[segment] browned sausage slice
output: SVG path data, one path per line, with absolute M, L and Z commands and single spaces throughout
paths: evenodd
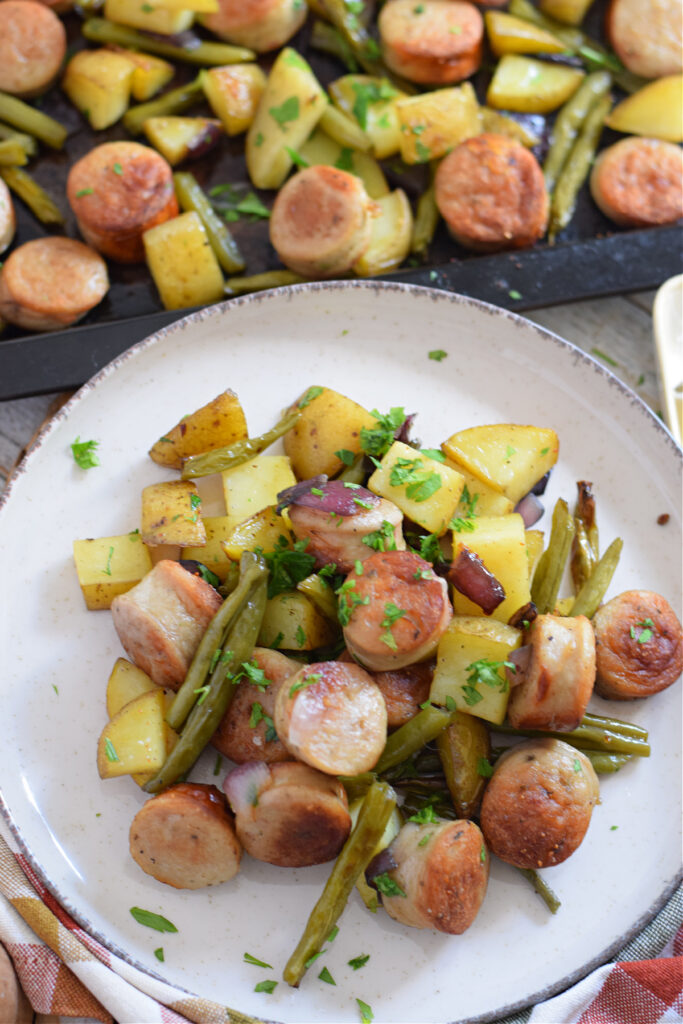
M 565 617 L 550 615 L 538 615 L 529 629 L 527 643 L 509 656 L 517 668 L 507 673 L 511 688 L 508 712 L 509 723 L 516 729 L 539 729 L 551 731 L 570 731 L 578 726 L 586 710 L 594 686 L 596 669 L 595 640 L 591 623 L 585 616 Z
M 589 825 L 593 808 L 599 800 L 599 786 L 597 777 L 590 761 L 582 752 L 558 739 L 528 740 L 513 747 L 499 759 L 483 797 L 481 812 L 481 827 L 488 846 L 500 858 L 520 868 L 533 869 L 559 864 L 569 857 L 581 844 Z
M 301 3 L 297 0 L 219 0 L 219 11 L 202 17 L 203 24 L 219 37 L 235 44 L 253 49 L 260 53 L 275 49 L 283 45 L 299 30 L 306 18 L 308 9 L 305 3 Z
M 375 552 L 359 567 L 363 572 L 352 571 L 342 586 L 339 601 L 345 641 L 351 655 L 370 670 L 383 671 L 399 668 L 429 658 L 433 653 L 452 616 L 446 581 L 434 574 L 430 564 L 411 551 Z
M 367 672 L 354 663 L 320 662 L 304 667 L 279 690 L 275 710 L 275 726 L 278 734 L 295 757 L 322 772 L 337 775 L 354 775 L 372 769 L 377 762 L 386 742 L 387 726 L 386 707 L 380 691 Z
M 612 46 L 622 63 L 632 72 L 646 78 L 654 78 L 681 73 L 683 69 L 683 48 L 681 30 L 683 23 L 683 0 L 612 0 L 606 19 L 606 30 Z
M 130 659 L 159 685 L 177 690 L 184 679 L 199 642 L 211 619 L 221 605 L 221 597 L 212 586 L 199 577 L 191 574 L 176 562 L 165 559 L 158 563 L 134 588 L 112 600 L 111 610 L 114 625 L 124 648 Z
M 454 238 L 465 247 L 479 251 L 491 251 L 529 246 L 545 233 L 548 214 L 548 197 L 542 172 L 536 158 L 518 142 L 494 133 L 485 133 L 464 141 L 445 157 L 439 167 L 435 182 L 437 205 Z
M 406 723 L 418 713 L 421 706 L 428 698 L 435 667 L 435 660 L 413 664 L 397 669 L 373 673 L 373 677 L 385 700 L 387 711 L 388 729 L 395 729 Z
M 28 242 L 14 250 L 5 262 L 0 277 L 0 314 L 5 320 L 31 330 L 52 330 L 71 326 L 102 300 L 110 287 L 106 265 L 98 253 L 79 241 L 59 236 L 48 236 Z
M 194 889 L 227 881 L 238 872 L 242 851 L 236 836 L 225 798 L 218 788 L 211 785 L 182 783 L 174 786 L 148 800 L 132 820 L 129 837 L 131 855 L 141 869 L 159 881 L 177 888 Z
M 675 144 L 662 140 L 636 137 L 623 139 L 601 152 L 594 163 L 590 178 L 590 188 L 594 201 L 606 216 L 621 227 L 647 227 L 674 222 L 683 215 L 683 151 Z
M 293 531 L 299 540 L 308 540 L 307 551 L 315 556 L 317 568 L 333 562 L 341 573 L 349 572 L 357 561 L 363 561 L 371 555 L 373 549 L 363 540 L 373 533 L 380 532 L 385 547 L 389 548 L 393 546 L 398 550 L 405 550 L 405 544 L 402 532 L 403 515 L 394 503 L 367 492 L 373 504 L 370 508 L 363 507 L 371 502 L 360 499 L 353 515 L 332 515 L 328 512 L 302 505 L 290 504 L 288 512 Z
M 252 660 L 265 674 L 266 685 L 258 686 L 247 679 L 240 681 L 231 703 L 211 741 L 216 749 L 237 764 L 255 761 L 270 763 L 289 760 L 291 756 L 277 735 L 273 720 L 276 698 L 281 686 L 301 668 L 300 663 L 294 661 L 279 652 L 264 648 L 255 648 Z
M 67 178 L 67 196 L 84 239 L 104 254 L 117 261 L 127 263 L 144 261 L 143 233 L 150 228 L 178 215 L 178 206 L 174 192 L 171 168 L 165 159 L 153 149 L 134 142 L 111 142 L 98 145 L 73 165 Z
M 655 592 L 634 590 L 622 593 L 600 608 L 593 618 L 596 643 L 597 675 L 595 689 L 602 697 L 618 700 L 628 700 L 655 694 L 673 684 L 683 671 L 683 635 L 680 622 L 668 602 Z
M 366 876 L 369 884 L 375 883 L 382 894 L 382 903 L 390 916 L 401 923 L 419 928 L 430 928 L 449 934 L 462 934 L 473 922 L 481 906 L 486 893 L 489 871 L 489 858 L 481 831 L 473 822 L 466 820 L 420 825 L 407 822 L 387 849 L 378 854 L 368 866 Z M 376 883 L 378 875 L 390 884 Z
M 258 764 L 246 764 L 234 770 L 225 780 L 224 788 L 236 817 L 235 824 L 237 835 L 245 850 L 257 859 L 284 867 L 301 867 L 326 862 L 336 856 L 350 833 L 351 823 L 345 789 L 338 780 L 297 762 L 290 761 L 269 766 Z
M 0 90 L 22 97 L 32 97 L 46 90 L 58 74 L 66 53 L 66 32 L 57 15 L 47 6 L 34 0 L 4 0 L 0 5 Z
M 316 165 L 294 174 L 278 193 L 272 211 L 270 222 L 270 239 L 281 260 L 292 270 L 305 276 L 331 278 L 349 270 L 365 251 L 370 241 L 371 221 L 375 206 L 366 193 L 361 178 L 330 166 Z
M 385 62 L 396 73 L 413 82 L 429 85 L 446 85 L 466 79 L 477 70 L 481 62 L 484 27 L 482 15 L 471 3 L 460 0 L 425 0 L 418 4 L 411 0 L 391 0 L 382 7 L 378 22 L 382 51 Z

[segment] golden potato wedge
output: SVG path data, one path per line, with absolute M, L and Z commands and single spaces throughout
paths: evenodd
M 142 3 L 138 0 L 105 0 L 104 15 L 107 20 L 132 27 L 167 35 L 173 35 L 187 30 L 191 25 L 194 19 L 194 12 L 186 8 L 182 9 L 172 9 L 168 7 L 162 7 L 156 4 Z
M 210 304 L 220 300 L 224 293 L 224 281 L 222 273 L 204 227 L 196 212 L 190 211 L 159 224 L 144 232 L 142 237 L 146 260 L 165 309 L 179 309 Z
M 473 87 L 468 81 L 461 85 L 437 90 L 396 101 L 395 105 L 401 127 L 401 158 L 408 164 L 424 163 L 442 156 L 466 139 L 481 132 L 479 105 Z
M 245 415 L 237 395 L 229 389 L 219 394 L 215 399 L 186 416 L 160 438 L 149 451 L 151 459 L 160 465 L 181 470 L 183 458 L 202 453 L 229 445 L 248 436 Z
M 540 0 L 539 6 L 542 13 L 549 17 L 566 24 L 576 26 L 580 25 L 588 9 L 594 0 Z
M 106 700 L 107 714 L 111 720 L 124 706 L 143 694 L 158 687 L 145 672 L 121 656 L 115 663 L 108 680 L 106 692 Z
M 276 504 L 278 493 L 296 483 L 296 479 L 292 471 L 289 456 L 256 455 L 247 462 L 221 473 L 226 507 L 229 516 L 240 522 L 268 507 Z
M 683 75 L 678 74 L 664 77 L 649 83 L 632 95 L 627 97 L 615 106 L 604 122 L 607 126 L 617 131 L 678 143 L 683 142 Z
M 166 758 L 165 713 L 164 691 L 156 686 L 155 689 L 142 694 L 124 706 L 105 726 L 99 738 L 97 752 L 97 764 L 100 777 L 104 779 L 142 772 L 157 772 L 162 766 Z
M 355 261 L 353 270 L 360 276 L 369 276 L 386 272 L 399 266 L 409 254 L 413 228 L 413 213 L 408 199 L 403 189 L 398 189 L 376 200 L 375 205 L 379 212 L 371 221 L 370 243 L 361 257 Z
M 503 494 L 515 504 L 556 464 L 559 452 L 559 440 L 555 431 L 548 428 L 514 424 L 493 424 L 468 428 L 453 435 L 442 444 L 442 450 L 446 457 L 458 466 L 462 465 L 491 488 Z
M 530 593 L 526 539 L 523 520 L 519 514 L 513 513 L 507 515 L 492 517 L 477 517 L 471 521 L 471 529 L 466 532 L 452 531 L 454 561 L 463 545 L 477 554 L 505 590 L 505 598 L 492 613 L 493 618 L 505 623 L 521 607 L 530 601 Z M 458 615 L 476 616 L 483 614 L 481 608 L 454 589 L 452 595 L 454 611 Z
M 270 505 L 245 519 L 233 526 L 225 540 L 221 541 L 221 547 L 228 559 L 238 563 L 243 551 L 253 551 L 258 547 L 267 552 L 274 550 L 278 544 L 282 544 L 282 537 L 289 543 L 291 536 L 287 521 L 283 516 L 277 513 L 275 505 Z M 234 517 L 227 516 L 231 520 L 234 524 Z
M 372 141 L 373 147 L 373 154 L 379 161 L 399 152 L 401 142 L 401 130 L 395 103 L 408 95 L 395 88 L 387 79 L 363 75 L 345 75 L 331 83 L 328 88 L 333 104 L 346 113 L 353 116 Z
M 524 54 L 541 53 L 564 53 L 567 48 L 565 43 L 542 27 L 531 22 L 500 11 L 486 11 L 484 17 L 490 45 L 493 52 L 497 57 L 512 53 Z
M 465 478 L 465 485 L 455 514 L 456 518 L 468 518 L 474 516 L 491 516 L 504 515 L 512 512 L 514 508 L 513 502 L 503 494 L 473 475 L 465 466 L 451 461 L 447 458 L 445 464 L 460 473 Z
M 98 130 L 109 127 L 122 117 L 128 107 L 135 66 L 127 56 L 105 49 L 95 50 L 81 50 L 69 60 L 62 81 L 62 88 L 72 102 L 87 118 L 92 128 Z
M 213 517 L 205 517 L 203 521 L 206 532 L 206 544 L 202 546 L 189 546 L 181 549 L 179 556 L 182 560 L 189 559 L 199 561 L 224 582 L 232 572 L 234 567 L 225 550 L 224 546 L 231 536 L 236 527 L 235 517 L 229 515 Z
M 405 516 L 430 533 L 444 535 L 455 512 L 462 493 L 465 481 L 460 472 L 396 440 L 381 460 L 381 464 L 370 477 L 367 485 L 370 490 L 398 506 Z
M 530 529 L 525 531 L 527 551 L 528 569 L 529 579 L 533 579 L 533 572 L 539 559 L 544 547 L 544 532 L 540 530 Z
M 499 61 L 488 89 L 486 100 L 488 105 L 494 108 L 527 113 L 546 113 L 557 109 L 569 99 L 580 85 L 586 74 L 581 70 L 560 65 L 547 63 L 528 57 L 508 53 Z
M 214 113 L 221 121 L 227 134 L 233 136 L 247 131 L 253 120 L 266 84 L 266 76 L 258 64 L 237 64 L 223 67 L 205 69 L 201 74 L 202 87 L 208 102 Z
M 125 535 L 73 541 L 73 554 L 79 582 L 87 607 L 91 610 L 109 609 L 115 596 L 125 593 L 138 583 L 152 568 L 152 561 L 138 530 Z
M 195 485 L 190 481 L 171 481 L 150 485 L 144 488 L 142 494 L 141 534 L 145 544 L 151 546 L 167 545 L 194 546 L 203 546 L 206 542 L 206 532 L 200 513 L 201 501 Z
M 344 464 L 335 453 L 339 451 L 350 451 L 354 456 L 360 453 L 360 431 L 362 427 L 372 428 L 376 419 L 360 405 L 332 389 L 313 386 L 302 397 L 304 404 L 300 418 L 292 429 L 284 436 L 284 446 L 297 479 L 308 479 L 323 473 L 331 477 L 339 473 Z
M 332 643 L 339 635 L 339 627 L 324 616 L 304 594 L 298 591 L 286 591 L 267 601 L 266 609 L 257 644 L 261 646 L 273 647 L 286 650 L 301 651 L 311 650 Z
M 172 64 L 162 58 L 110 44 L 109 49 L 127 58 L 133 64 L 134 69 L 131 81 L 131 95 L 137 102 L 143 102 L 150 99 L 171 81 L 174 75 L 175 69 Z

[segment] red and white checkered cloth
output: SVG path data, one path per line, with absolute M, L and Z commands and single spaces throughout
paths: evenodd
M 0 940 L 12 959 L 24 990 L 36 1012 L 52 1015 L 51 1021 L 112 1024 L 215 1024 L 260 1024 L 254 1019 L 199 997 L 192 996 L 139 972 L 97 943 L 70 918 L 34 875 L 15 845 L 9 832 L 0 819 Z M 605 965 L 566 992 L 534 1008 L 527 1024 L 674 1024 L 683 1022 L 683 926 L 657 959 Z

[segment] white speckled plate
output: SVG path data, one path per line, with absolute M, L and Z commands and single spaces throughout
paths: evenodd
M 128 827 L 145 796 L 128 780 L 99 781 L 94 745 L 105 720 L 104 694 L 107 675 L 121 650 L 108 614 L 85 611 L 71 560 L 72 539 L 123 533 L 138 526 L 140 489 L 169 475 L 146 458 L 147 447 L 173 423 L 229 385 L 240 394 L 252 434 L 271 426 L 282 407 L 313 382 L 333 386 L 370 408 L 400 405 L 419 413 L 415 432 L 430 447 L 461 427 L 500 420 L 553 426 L 561 437 L 561 456 L 546 497 L 549 505 L 561 494 L 573 502 L 577 478 L 593 480 L 603 543 L 620 534 L 626 546 L 610 593 L 637 586 L 658 590 L 681 610 L 681 452 L 658 420 L 605 369 L 563 341 L 513 315 L 457 296 L 406 286 L 348 282 L 303 286 L 237 300 L 179 322 L 128 352 L 83 388 L 50 425 L 12 483 L 0 516 L 0 647 L 2 651 L 0 777 L 4 813 L 48 886 L 83 925 L 112 949 L 176 984 L 255 1016 L 286 1022 L 356 1022 L 356 996 L 371 1004 L 377 1022 L 425 1022 L 488 1018 L 561 989 L 603 959 L 651 916 L 679 875 L 681 848 L 681 683 L 646 702 L 623 706 L 594 701 L 595 709 L 622 715 L 650 728 L 653 755 L 602 781 L 602 797 L 583 845 L 570 860 L 546 873 L 563 904 L 554 918 L 513 869 L 495 862 L 485 906 L 465 937 L 452 937 L 400 927 L 381 913 L 372 918 L 353 895 L 333 946 L 296 992 L 281 982 L 272 996 L 252 991 L 263 977 L 278 977 L 326 877 L 327 867 L 288 871 L 245 859 L 237 879 L 214 889 L 178 892 L 144 875 L 128 856 Z M 101 467 L 84 472 L 75 466 L 68 446 L 77 437 L 99 440 Z M 134 904 L 163 914 L 178 926 L 178 934 L 161 936 L 137 924 L 128 911 Z M 275 966 L 268 973 L 241 962 L 245 950 Z M 365 952 L 371 955 L 368 965 L 354 973 L 346 961 Z M 211 781 L 214 758 L 206 754 L 197 776 Z M 336 988 L 316 979 L 323 963 L 331 970 Z M 441 363 L 427 358 L 433 348 L 449 353 Z M 166 963 L 159 964 L 152 951 L 163 942 Z

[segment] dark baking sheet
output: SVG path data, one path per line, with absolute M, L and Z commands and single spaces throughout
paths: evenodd
M 574 218 L 555 246 L 541 244 L 529 250 L 489 256 L 471 255 L 451 240 L 442 223 L 430 248 L 428 264 L 399 270 L 386 276 L 389 280 L 400 280 L 457 292 L 520 311 L 567 301 L 655 287 L 679 271 L 682 236 L 678 226 L 619 233 L 596 208 L 584 186 Z M 110 265 L 111 288 L 105 300 L 76 327 L 64 331 L 31 335 L 9 326 L 0 338 L 0 400 L 77 387 L 128 346 L 183 315 L 183 311 L 163 311 L 146 266 Z M 31 163 L 29 171 L 56 201 L 68 219 L 64 231 L 73 238 L 79 235 L 65 197 L 65 180 L 70 166 L 97 143 L 130 137 L 120 125 L 95 134 L 56 86 L 40 100 L 42 109 L 65 124 L 70 131 L 64 150 L 57 153 L 42 146 L 39 158 Z M 187 165 L 206 189 L 224 183 L 248 183 L 243 158 L 243 137 L 224 139 L 210 155 Z M 244 219 L 230 226 L 247 261 L 247 274 L 281 266 L 268 240 L 268 221 L 250 222 Z M 426 167 L 407 168 L 394 158 L 383 163 L 391 187 L 403 187 L 412 201 L 426 185 Z M 346 72 L 342 64 L 309 49 L 307 27 L 292 42 L 307 56 L 323 84 Z M 14 246 L 43 235 L 46 231 L 20 201 L 16 202 L 18 225 Z M 82 46 L 77 15 L 66 18 L 70 41 L 69 55 Z M 606 0 L 597 0 L 588 26 L 598 35 Z M 478 93 L 484 96 L 488 76 L 485 70 L 474 79 Z M 172 86 L 193 76 L 196 69 L 180 68 Z M 616 133 L 604 132 L 603 146 L 617 139 Z M 274 193 L 259 193 L 268 206 Z M 203 113 L 201 105 L 188 113 Z M 267 67 L 273 57 L 262 60 Z

